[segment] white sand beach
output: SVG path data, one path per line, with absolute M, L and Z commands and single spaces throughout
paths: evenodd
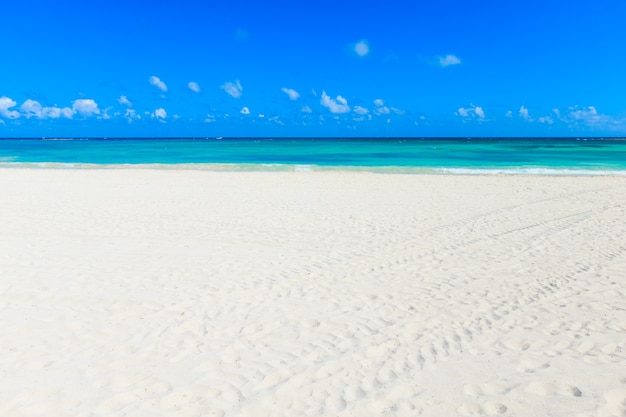
M 626 416 L 626 177 L 404 175 L 345 172 L 216 172 L 196 170 L 0 168 L 0 416 L 181 416 L 431 416 Z

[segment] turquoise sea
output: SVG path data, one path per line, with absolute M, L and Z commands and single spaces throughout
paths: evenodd
M 252 139 L 247 138 L 119 138 L 56 139 L 0 139 L 0 166 L 5 167 L 132 167 L 187 168 L 221 170 L 355 170 L 387 172 L 462 173 L 508 173 L 570 175 L 598 175 L 613 174 L 626 175 L 626 139 L 622 138 L 279 138 Z

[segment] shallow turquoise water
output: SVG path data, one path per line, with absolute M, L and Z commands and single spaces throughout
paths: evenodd
M 279 170 L 335 169 L 404 172 L 438 172 L 461 173 L 484 172 L 539 173 L 626 173 L 626 140 L 612 139 L 559 138 L 428 138 L 422 139 L 372 138 L 354 139 L 338 138 L 304 139 L 184 139 L 74 139 L 70 140 L 18 139 L 0 139 L 0 165 L 5 166 L 64 166 L 83 167 L 94 166 L 141 166 L 154 163 L 166 168 L 183 166 L 211 169 Z

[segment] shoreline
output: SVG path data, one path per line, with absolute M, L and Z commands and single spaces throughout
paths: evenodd
M 0 336 L 0 415 L 63 415 L 318 416 L 578 415 L 605 417 L 626 413 L 626 311 L 622 306 L 626 293 L 626 181 L 620 176 L 468 175 L 366 175 L 362 172 L 263 172 L 160 169 L 0 169 L 4 201 L 0 208 L 0 325 L 4 330 Z
M 81 163 L 43 162 L 0 162 L 0 170 L 7 169 L 21 169 L 80 170 L 154 170 L 173 171 L 177 170 L 188 171 L 223 172 L 318 172 L 390 174 L 466 176 L 524 176 L 575 177 L 602 176 L 619 177 L 626 176 L 626 169 L 608 169 L 604 168 L 586 169 L 567 167 L 512 167 L 496 168 L 422 167 L 398 166 L 334 166 L 291 164 L 235 164 L 213 163 L 171 163 L 103 164 Z

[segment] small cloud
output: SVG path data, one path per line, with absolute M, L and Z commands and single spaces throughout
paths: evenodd
M 97 103 L 92 99 L 78 99 L 73 101 L 72 110 L 76 113 L 81 115 L 84 117 L 91 117 L 89 116 L 100 114 L 100 110 Z
M 580 120 L 593 123 L 598 120 L 599 116 L 597 110 L 594 106 L 590 106 L 581 108 L 578 108 L 578 106 L 574 106 L 569 108 L 570 111 L 568 116 L 576 120 Z
M 334 99 L 327 95 L 325 91 L 322 92 L 322 97 L 320 102 L 323 106 L 328 108 L 331 113 L 337 114 L 346 113 L 350 112 L 350 108 L 348 104 L 346 99 L 339 95 Z
M 192 81 L 188 83 L 188 88 L 192 91 L 196 93 L 198 93 L 201 91 L 199 86 L 198 83 Z
M 528 121 L 532 121 L 532 119 L 529 115 L 529 112 L 527 108 L 526 107 L 522 105 L 519 110 L 519 116 Z
M 587 126 L 591 128 L 622 132 L 626 131 L 626 119 L 622 118 L 617 118 L 612 116 L 599 113 L 595 106 L 580 107 L 576 106 L 569 106 L 567 115 L 561 117 L 560 120 L 564 121 L 574 127 Z
M 540 123 L 547 124 L 553 124 L 554 122 L 552 118 L 553 117 L 547 116 L 543 116 L 545 117 L 539 117 L 538 120 Z
M 107 107 L 109 108 L 105 108 L 102 112 L 101 118 L 105 120 L 107 120 L 111 119 L 111 115 L 108 114 L 109 111 L 112 110 L 112 107 Z
M 0 116 L 10 119 L 15 119 L 20 117 L 20 113 L 15 110 L 8 110 L 17 105 L 15 101 L 3 95 L 0 99 Z
M 457 56 L 449 54 L 448 55 L 441 57 L 438 58 L 439 65 L 443 67 L 449 67 L 447 66 L 457 65 L 461 64 L 461 60 Z
M 43 108 L 39 102 L 34 100 L 28 99 L 20 106 L 21 111 L 24 113 L 25 117 L 29 118 L 31 117 L 42 118 Z
M 151 114 L 151 118 L 156 119 L 160 121 L 164 121 L 167 117 L 167 113 L 165 109 L 163 108 L 158 108 Z
M 216 117 L 210 114 L 208 114 L 204 121 L 207 123 L 212 123 L 217 121 Z
M 249 115 L 250 113 L 250 111 L 248 107 L 243 107 L 240 111 L 241 114 L 244 115 Z
M 353 111 L 357 114 L 362 116 L 370 112 L 369 111 L 367 108 L 357 105 L 355 107 L 354 105 Z
M 307 105 L 306 105 L 302 107 L 301 112 L 306 113 L 312 113 L 312 109 Z
M 484 120 L 486 116 L 484 111 L 482 107 L 476 106 L 470 103 L 470 107 L 466 108 L 460 107 L 455 114 L 466 119 L 478 118 L 480 120 Z
M 509 118 L 513 117 L 513 112 L 509 110 L 509 112 L 508 110 L 505 114 L 505 117 Z
M 136 110 L 129 108 L 127 109 L 126 110 L 124 116 L 128 121 L 130 123 L 131 123 L 135 120 L 139 120 L 141 119 L 141 115 L 137 114 L 136 111 Z
M 227 82 L 220 87 L 223 90 L 234 98 L 238 98 L 241 97 L 243 88 L 239 80 L 237 80 L 233 83 L 234 82 Z
M 61 117 L 72 118 L 74 111 L 69 108 L 59 108 L 55 106 L 51 107 L 43 107 L 39 102 L 34 100 L 28 99 L 20 106 L 21 110 L 27 118 L 34 117 L 41 119 L 57 119 Z
M 374 99 L 374 104 L 376 107 L 374 111 L 375 114 L 380 115 L 388 115 L 392 112 L 391 111 L 388 107 L 384 105 L 384 101 L 381 99 Z
M 119 104 L 124 105 L 130 107 L 132 107 L 132 103 L 130 102 L 126 96 L 120 96 L 117 101 L 118 101 Z
M 354 50 L 356 54 L 362 57 L 368 55 L 369 51 L 369 45 L 367 40 L 361 40 L 357 42 L 356 42 L 354 46 Z
M 295 101 L 296 100 L 300 97 L 300 95 L 296 90 L 288 88 L 282 88 L 281 91 L 288 95 L 290 99 L 291 100 Z
M 403 110 L 393 107 L 391 107 L 391 111 L 396 114 L 399 115 L 404 115 L 406 112 Z
M 274 117 L 270 117 L 269 120 L 279 125 L 284 125 L 284 122 L 281 120 L 280 120 L 279 116 L 272 116 Z
M 164 92 L 167 92 L 167 88 L 166 84 L 157 77 L 155 76 L 151 76 L 149 80 L 150 84 L 158 88 L 159 89 Z
M 265 118 L 265 115 L 264 114 L 260 114 L 259 113 L 258 118 Z

